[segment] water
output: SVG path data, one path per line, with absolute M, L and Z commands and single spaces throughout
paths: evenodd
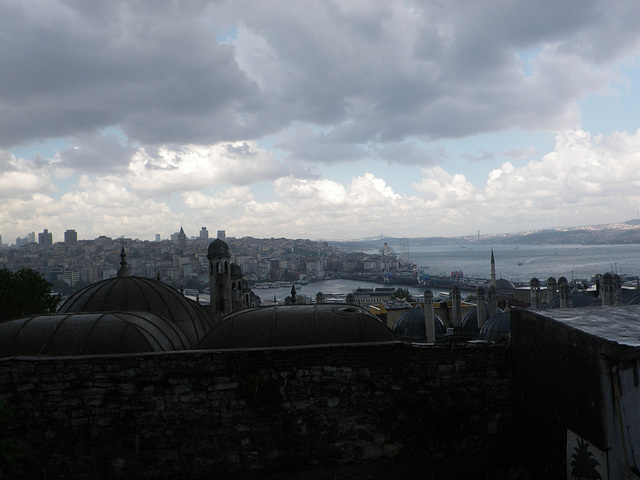
M 596 246 L 576 245 L 504 245 L 493 247 L 496 266 L 496 276 L 516 282 L 527 282 L 534 277 L 544 281 L 551 276 L 557 278 L 563 276 L 570 280 L 589 279 L 594 275 L 607 272 L 636 276 L 640 274 L 640 245 L 600 245 Z M 448 276 L 453 271 L 463 271 L 465 276 L 469 277 L 490 279 L 490 268 L 491 246 L 434 246 L 414 247 L 410 249 L 394 246 L 395 252 L 408 259 L 418 266 L 420 273 L 427 273 L 434 276 Z M 385 286 L 364 281 L 340 280 L 327 280 L 305 285 L 296 290 L 298 294 L 314 299 L 317 292 L 328 294 L 346 294 L 358 289 Z M 290 295 L 291 286 L 279 288 L 254 290 L 263 300 L 273 300 L 275 295 L 278 302 Z M 424 286 L 402 286 L 418 297 L 424 293 Z
M 534 277 L 544 281 L 551 276 L 558 278 L 562 275 L 568 279 L 590 279 L 593 275 L 608 272 L 616 273 L 620 275 L 640 275 L 640 245 L 600 245 L 596 246 L 576 245 L 505 245 L 493 247 L 496 266 L 496 276 L 516 282 L 527 282 Z M 462 270 L 467 277 L 490 278 L 490 268 L 491 246 L 436 246 L 415 248 L 406 252 L 411 260 L 419 267 L 421 272 L 433 275 L 449 275 L 451 271 Z

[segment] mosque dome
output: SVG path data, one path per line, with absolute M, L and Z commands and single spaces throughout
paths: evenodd
M 242 277 L 242 270 L 240 266 L 235 263 L 231 263 L 230 270 L 231 276 L 234 277 Z
M 216 239 L 210 243 L 208 249 L 208 257 L 212 257 L 216 258 L 223 257 L 230 257 L 230 251 L 227 243 L 220 239 Z
M 462 318 L 461 320 L 462 328 L 463 332 L 473 334 L 478 334 L 478 329 L 477 312 L 478 310 L 476 306 L 468 310 Z M 489 305 L 486 300 L 484 309 L 485 313 L 485 322 L 488 317 L 489 313 Z M 504 311 L 498 307 L 496 313 L 501 313 Z
M 72 295 L 59 309 L 58 313 L 80 313 L 117 311 L 132 312 L 148 312 L 167 321 L 174 323 L 184 332 L 191 346 L 195 346 L 203 337 L 210 327 L 210 320 L 209 313 L 204 307 L 180 294 L 177 290 L 159 281 L 140 277 L 132 276 L 126 266 L 125 255 L 123 250 L 121 267 L 116 277 L 91 284 Z
M 184 350 L 190 348 L 188 340 L 183 332 L 174 324 L 147 312 L 107 312 L 105 313 L 63 313 L 32 316 L 0 323 L 0 353 L 1 357 L 14 356 L 42 356 L 96 355 Z
M 579 291 L 571 291 L 569 295 L 570 295 L 570 303 L 571 307 L 590 307 L 597 306 L 601 305 L 601 301 L 592 295 L 587 292 L 581 290 Z M 560 308 L 561 302 L 561 297 L 557 296 L 547 303 L 547 305 L 543 308 L 549 309 L 556 308 Z
M 392 330 L 403 340 L 418 342 L 426 342 L 427 340 L 424 309 L 420 308 L 415 308 L 408 310 L 398 317 Z M 436 337 L 436 341 L 446 337 L 447 333 L 446 326 L 439 316 L 434 314 Z
M 315 304 L 317 305 L 293 305 L 250 308 L 230 314 L 214 325 L 197 347 L 199 349 L 233 349 L 278 347 L 329 344 L 344 344 L 399 341 L 397 336 L 373 315 L 358 307 L 347 305 Z
M 484 324 L 481 329 L 479 335 L 480 340 L 494 341 L 498 340 L 502 336 L 508 334 L 510 331 L 510 311 L 505 311 L 507 312 L 498 313 L 489 318 Z
M 512 282 L 504 278 L 496 279 L 496 295 L 501 296 L 512 295 L 516 287 Z

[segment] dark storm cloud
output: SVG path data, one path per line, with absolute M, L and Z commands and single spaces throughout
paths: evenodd
M 256 86 L 237 68 L 232 47 L 219 45 L 212 30 L 198 13 L 169 2 L 86 2 L 22 2 L 0 5 L 0 70 L 0 145 L 15 145 L 41 138 L 62 137 L 117 124 L 128 137 L 145 142 L 208 142 L 242 136 L 240 125 L 255 134 L 263 133 L 262 127 L 255 126 L 261 103 Z
M 567 0 L 555 2 L 486 0 L 465 2 L 315 1 L 125 2 L 82 2 L 55 0 L 44 2 L 3 2 L 0 11 L 0 148 L 55 137 L 80 137 L 114 125 L 131 141 L 150 147 L 163 144 L 211 144 L 221 141 L 249 140 L 280 133 L 279 146 L 294 159 L 312 162 L 346 161 L 368 157 L 373 152 L 388 160 L 395 148 L 401 164 L 430 162 L 418 151 L 411 153 L 398 147 L 413 138 L 427 141 L 509 129 L 554 129 L 574 127 L 580 122 L 577 101 L 606 88 L 609 80 L 604 68 L 639 49 L 639 1 Z M 70 167 L 90 164 L 91 144 L 77 152 L 66 151 L 62 158 Z M 125 166 L 119 155 L 115 167 Z

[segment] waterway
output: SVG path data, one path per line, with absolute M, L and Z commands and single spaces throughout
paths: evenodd
M 563 276 L 570 280 L 590 279 L 594 275 L 609 272 L 625 275 L 636 276 L 640 274 L 640 245 L 604 245 L 600 246 L 572 245 L 502 245 L 493 247 L 497 277 L 517 282 L 527 282 L 534 277 L 544 280 L 551 276 L 557 278 Z M 452 271 L 462 271 L 466 277 L 489 279 L 490 275 L 491 246 L 479 246 L 436 246 L 404 248 L 400 246 L 393 246 L 395 252 L 417 265 L 420 273 L 435 276 L 449 276 Z M 331 294 L 347 294 L 359 288 L 373 288 L 394 285 L 382 285 L 364 281 L 340 280 L 320 281 L 297 287 L 297 293 L 315 300 L 316 293 Z M 264 301 L 281 300 L 290 295 L 291 286 L 287 287 L 253 290 Z M 424 286 L 402 286 L 418 297 L 424 293 Z

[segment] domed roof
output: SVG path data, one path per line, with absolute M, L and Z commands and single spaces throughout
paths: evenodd
M 230 252 L 227 243 L 220 239 L 216 239 L 210 243 L 208 249 L 208 257 L 212 257 L 216 258 L 223 257 L 230 257 Z
M 479 334 L 479 340 L 495 341 L 502 336 L 510 332 L 510 313 L 508 312 L 498 313 L 489 318 L 482 327 Z
M 58 313 L 123 311 L 127 312 L 148 312 L 175 324 L 183 331 L 191 345 L 195 346 L 204 336 L 210 327 L 210 319 L 208 311 L 197 303 L 185 297 L 173 288 L 159 281 L 135 276 L 120 276 L 91 284 L 72 295 L 59 309 Z
M 36 356 L 98 355 L 122 353 L 135 353 L 183 350 L 189 348 L 189 343 L 183 332 L 173 324 L 148 312 L 108 312 L 106 313 L 73 313 L 32 316 L 0 323 L 0 356 L 4 357 L 21 355 Z
M 473 334 L 478 334 L 477 319 L 477 305 L 468 310 L 463 316 L 461 321 L 462 327 L 463 332 Z M 485 315 L 485 322 L 488 317 L 489 313 L 489 305 L 487 301 L 485 301 L 485 309 L 484 307 Z M 504 311 L 498 307 L 496 313 L 501 313 Z
M 427 340 L 424 309 L 420 308 L 413 308 L 408 310 L 398 317 L 392 330 L 403 340 L 418 342 L 426 342 Z M 447 330 L 445 325 L 439 316 L 434 314 L 436 335 L 436 340 L 447 337 Z
M 232 276 L 236 277 L 239 276 L 243 276 L 241 267 L 237 264 L 232 262 L 230 270 Z
M 396 335 L 373 315 L 358 307 L 347 305 L 316 304 L 261 307 L 242 310 L 228 315 L 215 325 L 197 347 L 199 349 L 225 349 L 260 348 L 328 344 L 343 344 L 398 341 Z
M 496 279 L 496 294 L 500 296 L 501 295 L 508 295 L 512 294 L 515 289 L 515 285 L 510 281 L 504 278 Z
M 571 291 L 570 294 L 570 307 L 586 307 L 597 306 L 601 305 L 601 301 L 596 298 L 592 295 L 587 292 L 583 291 Z M 561 297 L 558 295 L 548 302 L 544 308 L 549 309 L 556 308 L 560 308 Z

